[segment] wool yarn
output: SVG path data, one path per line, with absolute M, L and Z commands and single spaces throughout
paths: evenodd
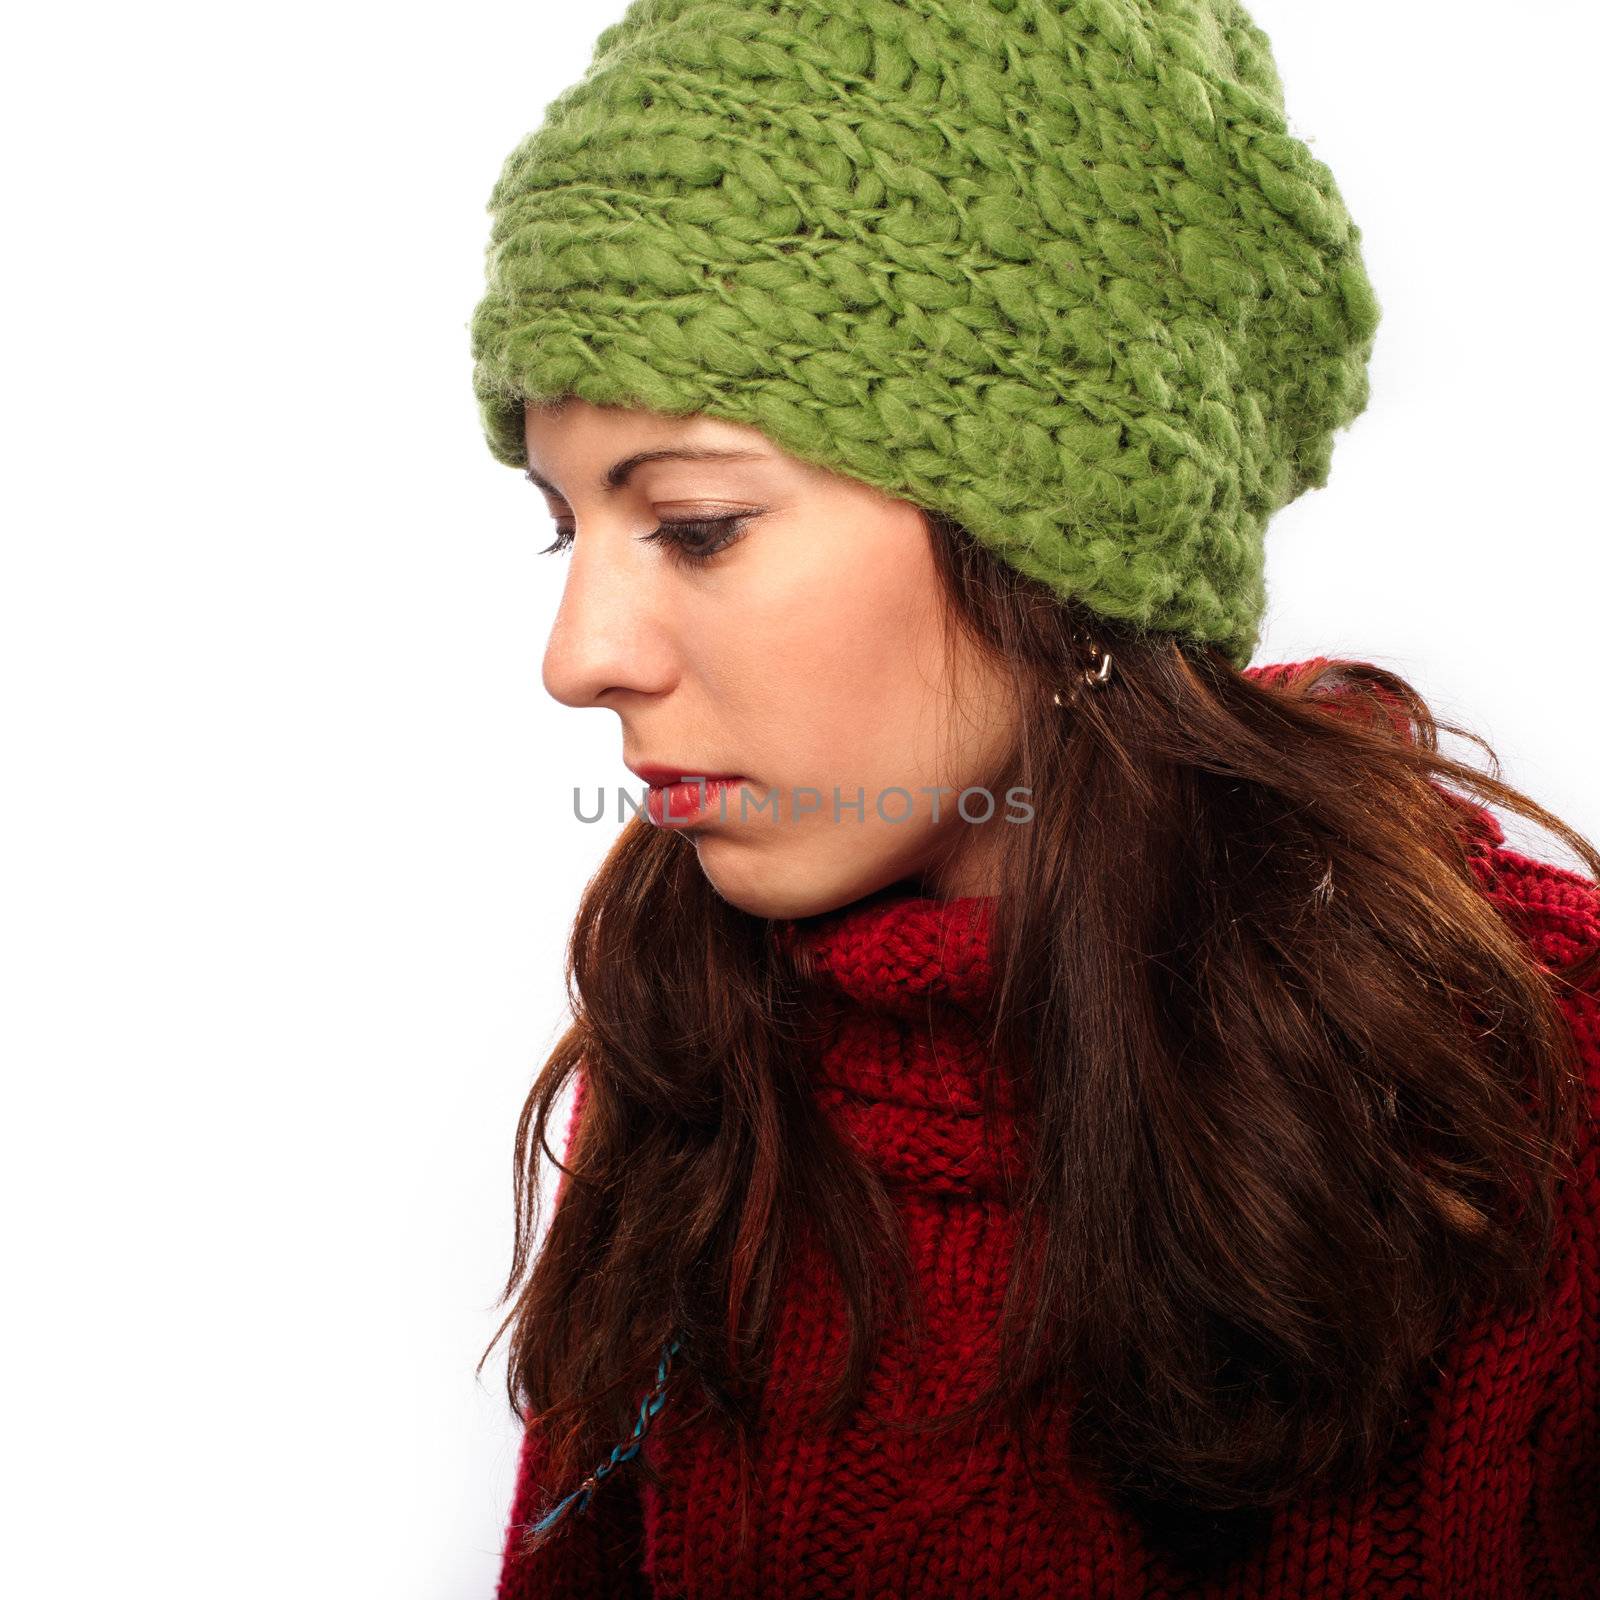
M 1265 608 L 1263 533 L 1274 510 L 1328 479 L 1334 433 L 1364 410 L 1378 309 L 1353 224 L 1330 171 L 1289 128 L 1269 40 L 1235 0 L 639 0 L 598 36 L 590 66 L 507 157 L 491 193 L 485 291 L 470 319 L 474 388 L 491 454 L 524 467 L 523 404 L 564 397 L 751 424 L 783 450 L 949 516 L 1015 568 L 1125 626 L 1181 632 L 1248 662 Z

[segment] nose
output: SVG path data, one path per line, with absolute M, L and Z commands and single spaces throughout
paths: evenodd
M 672 687 L 676 670 L 660 577 L 641 556 L 645 547 L 623 527 L 595 522 L 578 530 L 568 555 L 565 587 L 543 656 L 542 679 L 546 691 L 559 702 L 572 707 L 609 706 L 618 691 L 657 695 Z

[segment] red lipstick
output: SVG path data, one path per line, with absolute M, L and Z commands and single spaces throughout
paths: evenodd
M 646 802 L 646 814 L 653 825 L 680 827 L 695 821 L 725 815 L 725 794 L 743 780 L 740 775 L 708 773 L 685 766 L 629 765 L 629 769 L 649 786 Z

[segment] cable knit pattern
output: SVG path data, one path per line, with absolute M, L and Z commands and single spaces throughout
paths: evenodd
M 1022 1471 L 1015 1443 L 975 1424 L 935 1438 L 899 1438 L 873 1429 L 870 1417 L 949 1409 L 989 1378 L 1013 1229 L 994 1180 L 1015 1136 L 992 1149 L 981 1136 L 976 1008 L 989 979 L 987 901 L 938 901 L 889 892 L 793 927 L 815 956 L 816 980 L 839 996 L 842 1016 L 816 1068 L 818 1100 L 888 1180 L 904 1222 L 930 1337 L 916 1348 L 901 1331 L 890 1336 L 873 1370 L 862 1419 L 833 1440 L 813 1429 L 801 1386 L 832 1372 L 846 1335 L 842 1298 L 816 1257 L 798 1255 L 776 1331 L 775 1374 L 758 1433 L 750 1547 L 736 1545 L 735 1463 L 710 1433 L 647 1435 L 643 1450 L 666 1476 L 658 1490 L 621 1471 L 555 1542 L 530 1560 L 506 1555 L 500 1600 L 573 1600 L 577 1597 L 1063 1597 L 1155 1600 L 1382 1596 L 1415 1600 L 1579 1600 L 1600 1595 L 1600 1260 L 1596 1260 L 1600 1179 L 1591 1117 L 1553 1262 L 1554 1304 L 1539 1318 L 1487 1316 L 1462 1329 L 1413 1409 L 1412 1422 L 1375 1483 L 1357 1497 L 1317 1496 L 1277 1512 L 1261 1545 L 1225 1582 L 1191 1582 L 1156 1556 L 1054 1440 L 1050 1470 L 1059 1481 L 1048 1507 Z M 1547 963 L 1600 941 L 1600 893 L 1586 878 L 1511 850 L 1493 814 L 1463 801 L 1475 871 L 1487 894 Z M 1581 1047 L 1594 1106 L 1600 1107 L 1600 996 L 1565 992 L 1561 1002 Z M 527 1435 L 512 1524 L 534 1513 L 539 1475 L 538 1438 Z

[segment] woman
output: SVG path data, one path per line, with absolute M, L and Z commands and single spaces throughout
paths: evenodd
M 1404 680 L 1359 661 L 1248 666 L 1264 607 L 1263 532 L 1274 510 L 1327 479 L 1334 434 L 1363 410 L 1378 309 L 1331 173 L 1289 134 L 1267 40 L 1232 0 L 643 1 L 601 35 L 592 67 L 507 160 L 493 195 L 487 290 L 473 318 L 475 382 L 490 450 L 538 486 L 571 562 L 544 669 L 557 699 L 617 711 L 625 759 L 651 790 L 582 900 L 569 951 L 575 1020 L 530 1093 L 518 1128 L 508 1387 L 526 1430 L 500 1595 L 1594 1595 L 1600 1582 L 1600 1173 L 1600 853 L 1531 798 L 1439 750 L 1439 722 Z M 577 1094 L 555 1207 L 540 1248 L 536 1181 L 552 1104 L 570 1081 Z M 1540 821 L 1583 859 L 1587 877 L 1511 851 L 1487 801 Z

